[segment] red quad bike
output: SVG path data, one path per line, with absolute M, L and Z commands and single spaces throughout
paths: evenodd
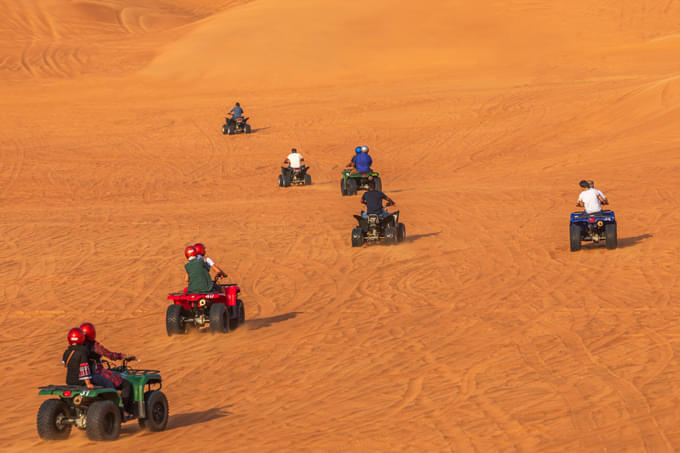
M 189 294 L 185 292 L 177 293 L 170 293 L 166 298 L 173 301 L 172 305 L 168 306 L 166 314 L 166 328 L 168 336 L 175 334 L 186 334 L 188 326 L 201 327 L 207 325 L 211 333 L 228 333 L 232 329 L 245 322 L 244 303 L 237 297 L 240 290 L 237 284 L 219 284 L 218 282 L 221 277 L 217 276 L 214 281 L 215 291 L 201 294 Z

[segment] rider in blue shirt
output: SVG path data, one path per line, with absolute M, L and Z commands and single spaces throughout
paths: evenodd
M 236 120 L 236 119 L 241 117 L 243 113 L 243 109 L 240 107 L 240 103 L 236 102 L 235 106 L 229 111 L 229 114 L 231 114 L 231 119 Z
M 361 153 L 356 155 L 354 159 L 355 168 L 357 173 L 363 173 L 371 171 L 372 159 L 368 154 L 369 150 L 368 146 L 361 146 Z

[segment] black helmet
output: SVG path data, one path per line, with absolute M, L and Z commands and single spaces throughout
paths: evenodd
M 235 105 L 240 107 L 240 103 L 238 102 L 237 101 Z
M 297 153 L 297 149 L 296 148 L 292 148 L 291 151 L 293 153 Z
M 586 180 L 582 180 L 579 182 L 579 186 L 583 188 L 590 188 L 590 185 L 588 181 Z

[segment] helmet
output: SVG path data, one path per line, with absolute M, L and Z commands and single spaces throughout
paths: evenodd
M 193 247 L 196 252 L 197 255 L 205 255 L 205 248 L 204 244 L 200 243 L 196 243 Z
M 80 328 L 76 327 L 70 329 L 67 336 L 68 341 L 70 345 L 75 345 L 84 343 L 86 337 L 84 333 Z
M 369 151 L 369 147 L 367 146 L 361 146 L 361 151 L 364 152 L 368 153 Z
M 240 103 L 238 102 L 236 102 L 235 105 L 240 107 Z
M 88 322 L 87 322 L 80 324 L 80 329 L 85 336 L 87 340 L 94 341 L 96 337 L 96 333 L 95 328 L 93 324 Z
M 359 154 L 361 152 L 362 148 L 361 146 L 357 146 L 355 149 L 355 153 Z
M 583 188 L 590 188 L 590 186 L 589 182 L 585 180 L 581 180 L 579 183 L 579 186 Z
M 184 252 L 187 259 L 192 256 L 197 256 L 198 254 L 194 246 L 187 246 Z
M 297 149 L 296 148 L 292 148 L 291 151 L 293 153 L 297 153 Z

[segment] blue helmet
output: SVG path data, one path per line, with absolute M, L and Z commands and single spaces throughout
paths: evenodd
M 357 146 L 355 149 L 355 153 L 357 154 L 361 153 L 362 149 L 362 147 L 361 146 Z
M 361 151 L 364 152 L 368 153 L 369 151 L 369 147 L 367 146 L 361 146 Z

